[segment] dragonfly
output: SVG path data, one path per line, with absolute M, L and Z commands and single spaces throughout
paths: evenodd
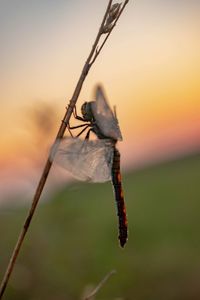
M 84 102 L 81 108 L 82 117 L 77 115 L 76 108 L 74 111 L 74 117 L 78 120 L 83 122 L 83 124 L 73 127 L 67 126 L 72 137 L 66 137 L 60 140 L 56 146 L 52 151 L 52 155 L 55 162 L 69 172 L 76 178 L 83 181 L 98 182 L 102 182 L 111 181 L 113 186 L 114 194 L 116 202 L 118 221 L 119 239 L 121 247 L 125 246 L 128 236 L 128 226 L 125 202 L 123 192 L 120 168 L 120 153 L 116 147 L 117 141 L 122 139 L 122 135 L 119 126 L 116 114 L 116 110 L 112 111 L 106 98 L 102 87 L 100 85 L 96 87 L 95 97 L 95 101 Z M 74 129 L 80 128 L 83 127 L 80 133 L 75 137 L 73 136 L 72 131 Z M 97 138 L 93 140 L 89 139 L 91 131 L 95 134 Z M 80 137 L 87 129 L 87 133 L 84 140 L 80 138 Z

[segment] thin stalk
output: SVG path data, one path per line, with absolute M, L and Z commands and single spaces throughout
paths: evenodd
M 128 4 L 129 0 L 125 0 L 125 2 L 123 4 L 122 8 L 120 10 L 118 15 L 113 24 L 111 29 L 110 30 L 107 34 L 100 46 L 99 49 L 98 48 L 91 62 L 91 64 L 93 64 L 98 56 L 103 47 L 111 33 L 114 28 L 115 27 L 118 20 L 122 13 L 125 8 L 126 5 Z
M 93 298 L 103 286 L 104 284 L 105 286 L 105 284 L 111 276 L 115 274 L 116 272 L 117 271 L 113 270 L 109 272 L 102 280 L 89 295 L 84 298 L 84 300 L 89 300 Z
M 41 176 L 33 198 L 31 207 L 28 213 L 20 233 L 9 262 L 0 286 L 0 299 L 2 299 L 15 264 L 20 250 L 26 234 L 30 225 L 33 216 L 38 203 L 45 184 L 52 165 L 52 162 L 49 157 L 48 157 Z M 105 40 L 97 52 L 98 45 L 101 37 L 103 28 L 113 1 L 111 0 L 109 2 L 97 35 L 89 55 L 85 63 L 78 81 L 71 99 L 68 106 L 57 134 L 55 140 L 62 138 L 66 129 L 67 124 L 68 124 L 78 98 L 83 84 L 91 67 L 96 59 L 105 43 Z M 95 56 L 95 60 L 91 59 Z

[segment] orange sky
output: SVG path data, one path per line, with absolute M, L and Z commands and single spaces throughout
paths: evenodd
M 130 1 L 116 28 L 90 73 L 84 85 L 79 101 L 78 107 L 86 100 L 91 100 L 94 85 L 99 81 L 103 84 L 111 105 L 117 104 L 117 112 L 124 140 L 119 146 L 122 154 L 123 167 L 143 165 L 153 160 L 177 156 L 200 148 L 200 83 L 200 34 L 199 1 L 166 1 L 162 0 L 144 1 Z M 13 3 L 5 1 L 0 2 L 0 34 L 2 38 L 0 57 L 1 66 L 0 71 L 1 111 L 0 126 L 1 130 L 0 151 L 1 181 L 0 190 L 4 190 L 10 182 L 19 187 L 25 182 L 28 190 L 38 176 L 37 168 L 45 158 L 50 144 L 64 114 L 63 110 L 71 96 L 83 65 L 93 42 L 108 1 L 68 1 L 60 0 L 55 2 L 38 0 L 31 3 L 24 0 L 18 0 Z M 35 124 L 37 117 L 45 108 L 52 117 L 48 120 L 49 128 L 42 128 Z M 37 147 L 41 144 L 41 150 Z

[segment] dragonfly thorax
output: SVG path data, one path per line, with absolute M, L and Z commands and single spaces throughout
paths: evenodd
M 91 123 L 94 119 L 94 118 L 92 110 L 92 102 L 84 102 L 82 106 L 81 107 L 81 111 L 83 118 L 86 121 L 90 121 Z
M 105 127 L 106 123 L 107 119 L 104 118 L 104 114 L 103 113 L 99 113 L 99 111 L 97 110 L 95 101 L 92 101 L 88 102 L 84 102 L 82 106 L 81 107 L 81 111 L 83 120 L 87 122 L 90 122 L 91 126 L 91 131 L 92 131 L 96 134 L 99 139 L 109 139 L 114 141 L 115 144 L 117 140 L 113 134 L 110 134 L 109 130 L 104 130 L 105 129 L 104 126 L 102 131 L 103 122 Z M 107 129 L 107 125 L 106 128 Z

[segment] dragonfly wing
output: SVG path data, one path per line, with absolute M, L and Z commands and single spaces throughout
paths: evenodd
M 87 157 L 87 162 L 86 162 L 88 166 L 87 174 L 89 174 L 91 181 L 96 182 L 103 182 L 111 180 L 111 171 L 113 160 L 113 147 L 110 141 L 105 140 L 101 139 L 102 140 L 97 140 L 87 141 L 86 146 L 87 150 L 85 150 L 89 152 L 89 154 Z
M 96 140 L 92 141 L 86 140 L 82 140 L 78 138 L 72 138 L 68 137 L 63 139 L 59 142 L 53 146 L 51 153 L 52 160 L 54 159 L 55 162 L 69 172 L 76 178 L 83 181 L 103 182 L 107 181 L 111 179 L 111 172 L 113 156 L 113 148 L 110 142 L 106 140 Z
M 110 137 L 116 140 L 122 140 L 122 137 L 117 118 L 111 109 L 106 98 L 102 89 L 101 86 L 97 86 L 96 91 L 96 101 L 92 102 L 91 105 L 93 114 L 97 124 L 100 129 L 105 136 Z
M 85 174 L 83 171 L 83 167 L 81 165 L 84 161 L 80 161 L 81 149 L 82 145 L 81 140 L 77 139 L 69 138 L 65 138 L 55 143 L 51 151 L 51 159 L 55 161 L 58 165 L 65 169 L 74 177 L 80 180 L 85 181 L 89 180 L 89 179 Z

